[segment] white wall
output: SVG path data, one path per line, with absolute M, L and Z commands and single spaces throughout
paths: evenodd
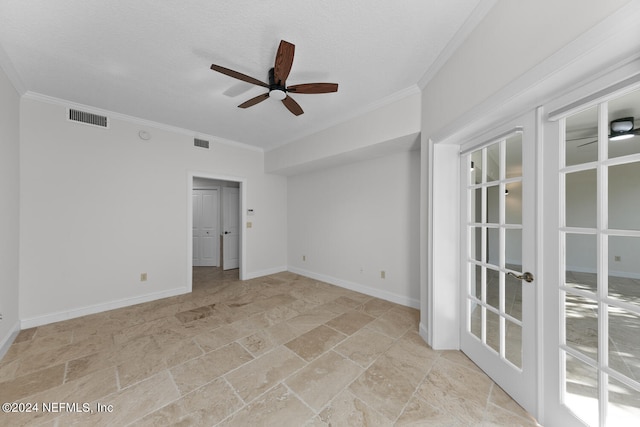
M 11 84 L 4 71 L 0 67 L 0 227 L 0 312 L 2 316 L 0 323 L 0 359 L 12 341 L 13 336 L 19 329 L 19 313 L 18 309 L 19 287 L 19 193 L 19 166 L 20 162 L 19 151 L 19 95 Z
M 66 121 L 66 107 L 26 96 L 21 103 L 21 266 L 20 310 L 23 326 L 36 325 L 144 300 L 185 292 L 188 287 L 188 244 L 187 215 L 189 174 L 234 177 L 245 180 L 247 204 L 256 210 L 252 228 L 246 230 L 246 269 L 248 277 L 286 267 L 286 178 L 263 173 L 263 152 L 217 143 L 213 138 L 210 151 L 193 147 L 193 137 L 163 129 L 156 129 L 130 121 L 112 119 L 108 130 Z M 152 134 L 149 142 L 138 139 L 138 133 L 142 128 Z M 139 281 L 142 272 L 148 273 L 148 282 Z
M 579 79 L 589 77 L 611 64 L 593 61 L 591 56 L 584 54 L 587 49 L 595 49 L 595 43 L 572 45 L 572 55 L 553 56 L 630 1 L 626 0 L 614 0 L 603 2 L 598 0 L 534 1 L 519 1 L 499 0 L 451 57 L 426 85 L 422 92 L 422 145 L 428 145 L 430 139 L 442 139 L 463 133 L 460 129 L 468 126 L 480 129 L 526 111 L 516 111 L 513 107 L 534 109 L 541 100 L 557 95 L 565 86 L 557 87 L 565 81 L 575 85 Z M 459 264 L 437 262 L 441 254 L 434 249 L 447 244 L 446 237 L 458 233 L 459 221 L 438 222 L 438 218 L 446 218 L 457 206 L 457 195 L 449 196 L 444 195 L 421 204 L 431 206 L 428 215 L 429 227 L 441 231 L 442 240 L 432 236 L 422 265 L 424 281 L 421 286 L 423 305 L 431 308 L 421 312 L 421 331 L 432 331 L 422 334 L 437 348 L 458 348 L 450 338 L 459 332 L 459 318 L 446 314 L 457 310 L 459 296 L 452 292 L 437 292 L 459 286 L 455 270 L 459 270 Z M 430 169 L 446 160 L 450 163 L 440 168 L 441 173 L 428 175 L 420 194 L 434 194 L 434 189 L 450 188 L 449 183 L 456 178 L 450 172 L 457 167 L 445 150 L 440 158 L 437 150 L 433 150 L 433 156 L 424 156 L 422 168 Z M 443 256 L 459 258 L 459 247 Z M 434 295 L 432 301 L 426 301 L 430 294 Z M 442 315 L 437 318 L 435 306 Z M 585 51 L 577 52 L 580 46 L 584 46 Z
M 419 307 L 419 198 L 420 150 L 414 150 L 358 162 L 329 169 L 288 177 L 288 261 L 290 270 L 405 305 Z M 379 276 L 382 270 L 387 274 L 385 280 Z

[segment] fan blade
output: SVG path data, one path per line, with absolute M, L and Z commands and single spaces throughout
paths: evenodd
M 209 67 L 213 70 L 229 76 L 240 80 L 260 86 L 264 87 L 269 88 L 269 85 L 263 82 L 251 77 L 233 70 L 213 64 Z
M 596 138 L 598 136 L 594 135 L 590 135 L 592 136 L 588 136 L 576 138 L 567 139 L 565 140 L 566 142 L 575 141 L 583 140 L 592 138 Z
M 237 106 L 240 108 L 247 108 L 257 104 L 269 98 L 269 93 L 264 93 L 266 94 L 262 94 L 250 99 L 239 105 Z
M 593 140 L 593 141 L 588 142 L 577 146 L 576 148 L 582 147 L 588 145 L 592 144 L 597 142 L 597 140 Z
M 274 71 L 275 83 L 279 85 L 284 85 L 291 69 L 294 57 L 295 45 L 285 41 L 281 40 L 276 56 L 275 61 Z
M 332 83 L 310 83 L 304 84 L 295 85 L 287 87 L 287 91 L 304 94 L 317 94 L 326 93 L 337 92 L 338 88 L 338 84 Z
M 282 102 L 290 112 L 297 116 L 298 116 L 304 113 L 304 112 L 298 103 L 290 97 L 288 96 L 282 100 Z

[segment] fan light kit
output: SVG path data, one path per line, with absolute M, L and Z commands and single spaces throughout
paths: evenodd
M 610 123 L 610 127 L 611 135 L 609 136 L 611 141 L 617 141 L 632 138 L 636 133 L 632 132 L 634 124 L 634 117 L 628 117 L 614 120 Z
M 634 128 L 634 117 L 624 117 L 626 118 L 615 119 L 610 122 L 610 128 L 609 141 L 615 142 L 632 138 L 635 136 L 640 135 L 640 128 Z M 583 147 L 597 142 L 597 139 L 578 145 L 577 148 Z M 583 140 L 591 137 L 574 138 L 573 140 Z M 594 134 L 593 138 L 596 138 Z
M 283 40 L 281 40 L 275 59 L 274 67 L 269 70 L 269 84 L 263 82 L 259 80 L 233 70 L 218 65 L 212 64 L 210 68 L 215 71 L 237 79 L 246 82 L 269 89 L 269 92 L 257 96 L 239 105 L 238 108 L 247 108 L 257 104 L 269 98 L 273 98 L 281 101 L 290 112 L 297 116 L 304 113 L 300 105 L 287 94 L 289 92 L 303 94 L 317 94 L 337 92 L 338 88 L 338 84 L 334 83 L 311 83 L 286 86 L 286 82 L 292 67 L 295 49 L 295 45 Z

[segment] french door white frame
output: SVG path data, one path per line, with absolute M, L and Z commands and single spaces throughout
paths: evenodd
M 598 182 L 597 224 L 594 229 L 577 230 L 595 236 L 599 242 L 597 254 L 599 285 L 593 301 L 598 301 L 598 313 L 604 310 L 605 316 L 598 316 L 598 359 L 593 366 L 598 375 L 598 399 L 599 425 L 606 425 L 607 407 L 607 380 L 610 375 L 616 375 L 608 366 L 607 342 L 608 334 L 608 319 L 606 315 L 608 304 L 625 307 L 625 303 L 609 300 L 605 283 L 608 269 L 607 259 L 603 259 L 603 253 L 607 251 L 607 236 L 617 234 L 609 232 L 606 218 L 608 207 L 607 167 L 640 160 L 639 154 L 607 160 L 607 145 L 602 142 L 608 140 L 608 116 L 606 101 L 613 99 L 640 88 L 640 63 L 623 66 L 610 75 L 596 80 L 549 104 L 550 113 L 544 123 L 544 160 L 545 168 L 544 185 L 546 209 L 549 214 L 544 217 L 544 242 L 548 250 L 544 253 L 545 279 L 550 285 L 545 289 L 544 302 L 544 356 L 546 392 L 544 401 L 545 419 L 554 424 L 570 427 L 586 425 L 565 405 L 565 353 L 585 363 L 594 363 L 565 345 L 564 318 L 563 289 L 579 295 L 580 291 L 566 288 L 564 259 L 565 245 L 562 235 L 573 230 L 564 224 L 565 201 L 564 175 L 573 171 L 588 170 L 597 170 Z M 598 161 L 566 167 L 564 163 L 565 118 L 585 109 L 598 106 Z
M 459 311 L 461 316 L 460 335 L 461 349 L 497 383 L 530 413 L 537 414 L 539 397 L 538 389 L 540 382 L 538 374 L 540 362 L 539 329 L 537 311 L 541 297 L 538 260 L 538 213 L 536 209 L 539 200 L 537 175 L 539 175 L 536 150 L 540 145 L 537 140 L 541 113 L 537 110 L 525 114 L 500 126 L 495 127 L 482 136 L 468 142 L 461 147 L 460 164 L 461 175 L 460 184 L 461 205 L 460 306 Z M 487 272 L 486 246 L 481 244 L 483 255 L 481 262 L 471 260 L 469 249 L 471 242 L 469 228 L 478 224 L 470 220 L 471 210 L 469 193 L 495 183 L 499 182 L 500 218 L 497 225 L 501 242 L 500 248 L 504 247 L 506 229 L 522 229 L 522 271 L 532 271 L 535 278 L 532 283 L 522 282 L 522 320 L 510 319 L 521 324 L 522 364 L 519 368 L 506 358 L 506 335 L 505 326 L 510 316 L 504 313 L 502 302 L 498 310 L 484 305 L 482 320 L 482 335 L 480 339 L 471 333 L 470 312 L 474 298 L 469 297 L 470 266 L 478 265 Z M 492 183 L 470 184 L 469 158 L 472 152 L 494 144 L 500 145 L 502 171 L 498 180 Z M 507 197 L 502 195 L 506 183 L 522 183 L 522 226 L 508 225 L 505 219 L 505 208 L 503 204 Z M 522 178 L 509 178 L 504 177 L 506 140 L 516 134 L 522 135 Z M 496 353 L 486 345 L 486 321 L 484 310 L 491 310 L 500 320 L 500 352 Z M 505 253 L 501 248 L 499 275 L 504 276 L 510 269 L 505 266 Z M 504 299 L 504 277 L 500 281 L 500 296 Z M 483 277 L 482 293 L 486 296 L 486 283 Z M 486 201 L 486 191 L 482 191 L 483 196 Z M 487 166 L 484 160 L 483 174 Z M 486 150 L 483 157 L 487 159 Z

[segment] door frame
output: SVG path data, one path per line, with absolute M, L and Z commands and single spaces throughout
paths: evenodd
M 192 196 L 194 187 L 193 182 L 194 178 L 198 178 L 236 182 L 239 183 L 240 222 L 239 233 L 239 280 L 245 280 L 246 276 L 246 265 L 247 261 L 246 248 L 246 231 L 244 225 L 246 222 L 246 188 L 247 182 L 246 178 L 226 175 L 195 171 L 189 171 L 187 174 L 186 197 L 186 206 L 187 210 L 186 227 L 186 287 L 188 292 L 192 292 L 193 278 L 193 239 L 192 235 L 193 221 L 193 215 Z
M 544 352 L 545 379 L 549 392 L 544 395 L 544 405 L 547 421 L 552 421 L 567 426 L 584 426 L 584 424 L 563 405 L 560 385 L 563 380 L 559 350 L 561 318 L 558 283 L 565 273 L 561 269 L 562 264 L 560 257 L 562 250 L 560 239 L 560 209 L 564 209 L 559 183 L 561 175 L 558 156 L 561 127 L 559 123 L 559 119 L 609 99 L 614 98 L 628 91 L 640 89 L 640 57 L 623 65 L 616 67 L 607 74 L 591 80 L 571 91 L 547 103 L 542 130 L 544 134 L 543 155 L 547 169 L 543 184 L 545 189 L 548 213 L 543 218 L 544 241 L 552 249 L 544 253 L 546 269 L 544 272 L 545 280 L 549 285 L 544 294 L 545 314 L 544 327 L 547 332 Z

